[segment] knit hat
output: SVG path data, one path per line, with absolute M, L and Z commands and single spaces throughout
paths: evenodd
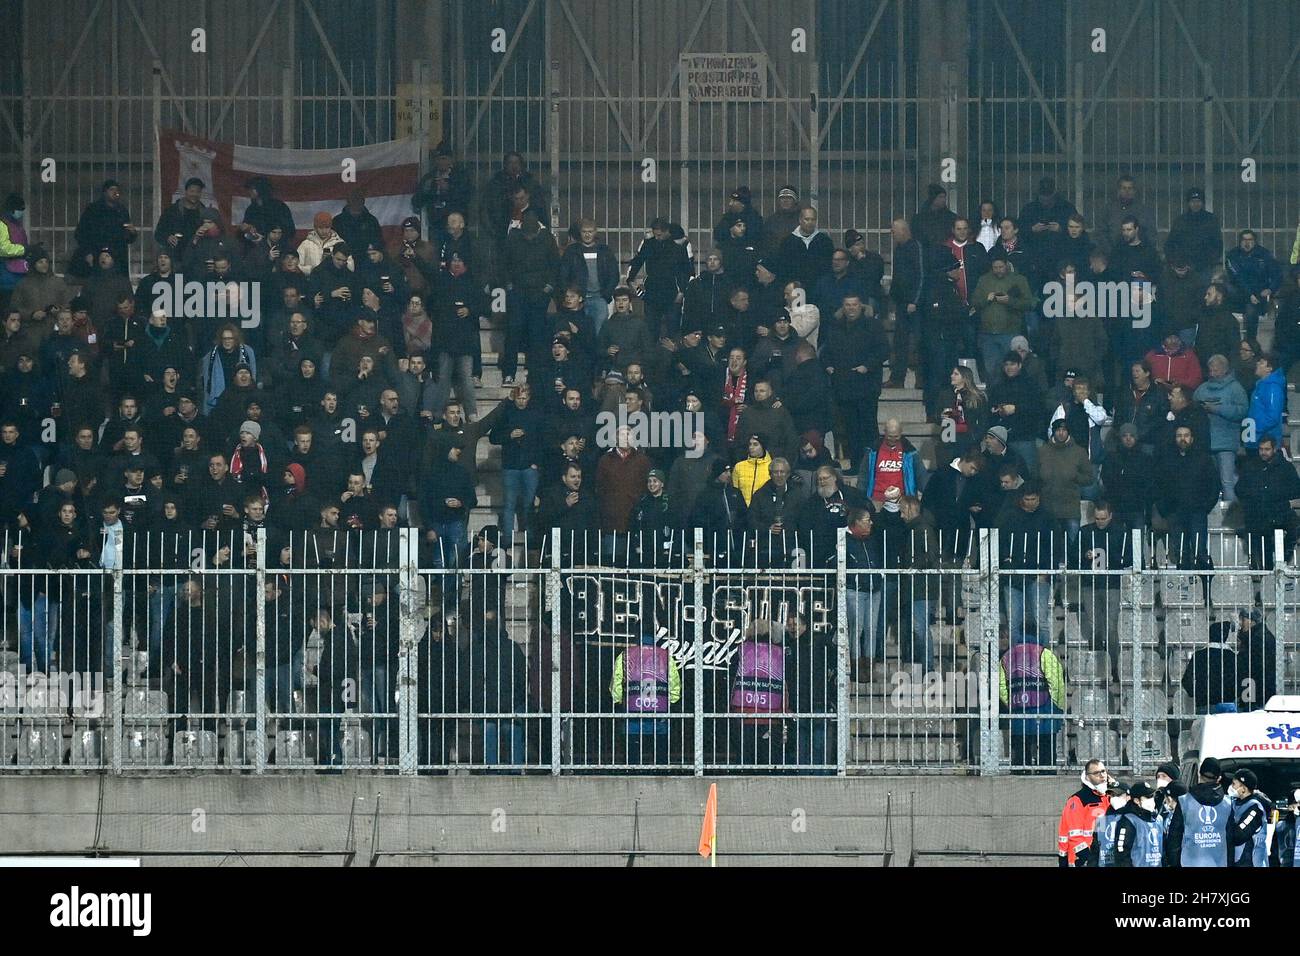
M 1252 791 L 1258 789 L 1258 779 L 1256 774 L 1249 769 L 1244 768 L 1234 773 L 1232 780 L 1243 784 Z
M 649 471 L 647 475 L 647 481 L 651 478 L 657 478 L 662 482 L 666 482 L 666 477 L 665 473 L 662 469 L 654 468 Z
M 1221 766 L 1216 758 L 1208 757 L 1201 761 L 1198 773 L 1202 776 L 1212 777 L 1216 780 L 1222 776 L 1222 771 Z
M 1008 446 L 1009 442 L 1009 434 L 1007 429 L 1001 425 L 997 425 L 988 429 L 987 435 L 994 438 L 1002 444 L 1004 448 Z
M 862 233 L 855 229 L 850 229 L 845 232 L 843 242 L 845 248 L 849 248 L 864 238 Z
M 1171 762 L 1167 762 L 1160 765 L 1157 769 L 1157 775 L 1162 774 L 1166 775 L 1173 781 L 1177 781 L 1181 775 L 1177 764 Z
M 1203 190 L 1199 187 L 1190 187 L 1185 194 L 1185 201 L 1189 202 L 1195 199 L 1205 200 Z
M 332 217 L 327 211 L 319 211 L 313 217 L 313 227 L 317 229 L 331 227 L 332 225 Z
M 747 205 L 751 203 L 751 192 L 749 186 L 740 186 L 730 194 L 729 198 L 738 200 Z
M 1139 433 L 1135 425 L 1131 423 L 1125 423 L 1119 427 L 1119 434 L 1121 438 L 1128 433 L 1137 438 Z
M 1143 782 L 1139 781 L 1130 786 L 1128 792 L 1130 797 L 1134 799 L 1140 799 L 1153 797 L 1155 792 L 1150 786 Z
M 296 491 L 299 495 L 305 492 L 307 485 L 307 479 L 305 470 L 301 464 L 295 463 L 290 463 L 285 468 L 286 471 L 293 475 Z
M 260 440 L 261 430 L 260 424 L 251 420 L 247 420 L 242 423 L 239 430 L 241 434 L 246 432 L 252 436 L 255 442 Z
M 1021 334 L 1013 337 L 1010 343 L 1010 349 L 1018 352 L 1022 351 L 1029 352 L 1029 343 L 1027 338 Z
M 63 468 L 57 471 L 55 475 L 54 485 L 57 486 L 69 483 L 74 483 L 78 480 L 76 473 L 70 469 Z
M 791 185 L 787 184 L 778 192 L 778 199 L 787 197 L 798 200 L 798 193 Z
M 420 218 L 415 216 L 408 216 L 402 222 L 402 228 L 413 228 L 419 231 L 422 225 Z
M 929 200 L 931 201 L 939 195 L 946 195 L 947 191 L 940 183 L 930 183 L 927 187 L 927 195 Z

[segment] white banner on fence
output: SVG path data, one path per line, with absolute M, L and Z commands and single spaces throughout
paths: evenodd
M 767 99 L 768 60 L 766 53 L 692 53 L 681 55 L 682 77 L 688 99 L 692 102 L 721 101 L 758 101 Z

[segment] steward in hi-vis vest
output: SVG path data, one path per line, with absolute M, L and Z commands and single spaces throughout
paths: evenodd
M 1272 811 L 1272 803 L 1259 789 L 1256 775 L 1248 769 L 1242 769 L 1233 775 L 1231 790 L 1232 808 L 1232 826 L 1230 835 L 1231 853 L 1231 867 L 1268 867 L 1267 823 Z
M 1218 760 L 1207 758 L 1200 763 L 1199 782 L 1179 798 L 1170 823 L 1167 838 L 1167 867 L 1227 867 L 1229 863 L 1229 829 L 1232 819 L 1232 803 L 1219 783 L 1222 773 Z
M 1163 867 L 1165 827 L 1156 812 L 1155 793 L 1146 783 L 1137 782 L 1129 790 L 1129 800 L 1123 811 L 1115 831 L 1113 851 L 1113 866 L 1120 868 Z

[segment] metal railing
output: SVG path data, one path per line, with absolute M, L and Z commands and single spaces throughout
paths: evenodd
M 1247 709 L 1300 687 L 1300 603 L 1295 562 L 1279 534 L 1266 555 L 1232 535 L 1210 535 L 1204 558 L 1178 569 L 1181 548 L 1142 530 L 1120 534 L 1107 547 L 1028 552 L 995 530 L 912 544 L 903 568 L 886 530 L 878 564 L 849 538 L 707 540 L 704 534 L 605 537 L 589 551 L 559 531 L 503 549 L 482 533 L 456 547 L 416 530 L 276 532 L 123 533 L 59 568 L 28 567 L 21 536 L 6 544 L 0 572 L 0 772 L 283 771 L 356 769 L 399 772 L 672 773 L 997 773 L 1065 770 L 1094 755 L 1139 772 L 1178 755 L 1193 719 L 1227 703 Z

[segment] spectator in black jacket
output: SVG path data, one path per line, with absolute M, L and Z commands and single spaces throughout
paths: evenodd
M 1113 407 L 1115 425 L 1132 424 L 1136 430 L 1138 445 L 1148 454 L 1153 454 L 1160 437 L 1160 432 L 1169 410 L 1168 401 L 1163 391 L 1154 385 L 1151 365 L 1144 359 L 1138 359 L 1129 366 L 1130 382 L 1116 390 L 1117 394 Z
M 559 529 L 561 537 L 561 562 L 596 560 L 598 549 L 599 510 L 593 494 L 584 484 L 585 471 L 578 463 L 568 463 L 558 482 L 547 487 L 542 493 L 539 512 L 543 538 L 542 545 L 544 557 L 549 554 L 551 529 Z
M 1055 180 L 1049 177 L 1039 180 L 1037 196 L 1022 209 L 1019 218 L 1020 228 L 1025 230 L 1026 248 L 1029 257 L 1031 274 L 1028 278 L 1032 289 L 1041 288 L 1042 284 L 1056 274 L 1064 252 L 1069 218 L 1077 213 L 1073 205 L 1057 191 Z
M 1009 351 L 1002 360 L 1002 378 L 988 390 L 989 421 L 991 426 L 1000 425 L 1008 431 L 1008 447 L 1024 462 L 1029 477 L 1037 474 L 1037 450 L 1044 418 L 1041 391 L 1023 372 L 1023 360 L 1018 352 Z
M 794 349 L 794 367 L 783 380 L 780 396 L 781 404 L 789 411 L 796 432 L 801 435 L 812 429 L 824 434 L 831 430 L 832 392 L 830 378 L 811 345 L 803 341 Z M 888 355 L 882 338 L 881 346 L 884 351 L 881 361 Z
M 512 388 L 511 401 L 500 420 L 492 430 L 489 440 L 503 447 L 502 465 L 505 493 L 502 516 L 503 545 L 508 548 L 512 545 L 516 519 L 521 529 L 527 532 L 533 513 L 540 477 L 540 468 L 545 453 L 546 421 L 540 409 L 532 405 L 532 389 L 527 383 Z
M 1179 569 L 1209 568 L 1208 543 L 1208 514 L 1217 503 L 1221 487 L 1217 467 L 1205 449 L 1196 445 L 1193 431 L 1189 426 L 1180 425 L 1175 432 L 1176 451 L 1157 464 L 1156 503 L 1169 526 L 1171 555 L 1177 553 Z
M 1079 577 L 1080 632 L 1094 650 L 1103 650 L 1107 652 L 1113 679 L 1118 683 L 1121 678 L 1119 671 L 1119 617 L 1121 576 L 1113 573 Z M 1129 529 L 1115 517 L 1115 509 L 1109 501 L 1102 499 L 1094 505 L 1094 521 L 1081 527 L 1077 540 L 1069 545 L 1067 551 L 1067 567 L 1083 570 L 1090 569 L 1112 572 L 1132 567 Z
M 1104 492 L 1113 505 L 1116 518 L 1129 528 L 1143 528 L 1149 524 L 1151 505 L 1154 499 L 1155 462 L 1153 456 L 1144 451 L 1138 443 L 1138 429 L 1131 423 L 1125 423 L 1119 427 L 1119 442 L 1102 463 L 1101 479 Z
M 1022 635 L 1034 635 L 1037 643 L 1046 645 L 1051 643 L 1051 615 L 1052 583 L 1050 576 L 1038 572 L 1057 569 L 1065 559 L 1064 538 L 1060 524 L 1042 504 L 1042 487 L 1036 480 L 1024 482 L 1019 491 L 1018 507 L 1010 512 L 998 529 L 1002 568 L 1008 572 L 1006 594 L 1009 630 L 1013 641 L 1019 641 Z
M 1236 652 L 1231 641 L 1233 626 L 1232 621 L 1217 621 L 1210 625 L 1208 646 L 1199 649 L 1192 654 L 1181 678 L 1181 687 L 1193 699 L 1196 714 L 1232 713 L 1237 711 L 1238 688 L 1238 664 Z
M 809 205 L 800 210 L 798 227 L 783 239 L 778 256 L 778 275 L 783 281 L 798 280 L 805 289 L 813 289 L 822 277 L 830 273 L 834 244 L 828 233 L 819 228 L 817 211 Z
M 434 155 L 433 168 L 422 177 L 412 198 L 412 209 L 417 212 L 423 211 L 428 217 L 432 232 L 436 235 L 443 235 L 446 230 L 446 220 L 450 214 L 455 213 L 468 217 L 473 189 L 468 169 L 463 164 L 456 162 L 454 155 L 443 145 L 439 145 Z
M 597 225 L 591 218 L 583 218 L 576 223 L 577 238 L 565 248 L 559 264 L 559 280 L 561 287 L 574 287 L 582 291 L 585 312 L 591 319 L 595 333 L 599 333 L 609 315 L 610 304 L 619 278 L 617 257 L 604 241 L 597 241 Z
M 1186 260 L 1196 272 L 1202 286 L 1207 285 L 1222 261 L 1223 251 L 1222 229 L 1217 216 L 1204 208 L 1204 191 L 1198 187 L 1191 187 L 1185 193 L 1186 209 L 1172 224 L 1165 245 L 1165 255 L 1170 258 L 1180 256 Z
M 927 186 L 927 199 L 910 222 L 911 233 L 925 247 L 941 245 L 951 234 L 953 224 L 958 217 L 948 206 L 948 193 L 939 183 L 932 183 Z
M 1274 559 L 1274 531 L 1284 530 L 1288 553 L 1300 536 L 1300 523 L 1291 502 L 1300 498 L 1300 478 L 1293 463 L 1282 457 L 1273 436 L 1262 436 L 1259 441 L 1256 455 L 1247 457 L 1240 467 L 1235 493 L 1243 508 L 1243 530 L 1247 538 L 1252 567 L 1272 570 Z
M 524 213 L 519 227 L 510 229 L 503 242 L 503 264 L 505 273 L 510 277 L 508 287 L 508 317 L 505 342 L 499 361 L 504 385 L 513 385 L 518 366 L 518 352 L 526 352 L 530 367 L 542 361 L 551 337 L 547 314 L 550 298 L 556 288 L 559 255 L 553 235 L 537 217 L 530 213 Z
M 842 302 L 842 319 L 834 322 L 822 355 L 837 411 L 843 423 L 843 442 L 851 467 L 855 469 L 879 431 L 878 405 L 882 387 L 882 369 L 888 353 L 886 336 L 880 319 L 866 317 L 861 297 L 849 294 Z
M 678 327 L 677 315 L 690 277 L 690 261 L 685 247 L 674 240 L 670 234 L 670 223 L 664 217 L 657 217 L 651 224 L 651 235 L 642 240 L 628 268 L 626 282 L 630 287 L 643 267 L 647 274 L 641 287 L 645 302 L 645 320 L 653 339 L 677 333 Z
M 744 235 L 748 236 L 752 244 L 760 244 L 763 240 L 764 219 L 760 212 L 752 206 L 752 195 L 748 186 L 740 186 L 728 196 L 726 210 L 714 228 L 714 242 L 721 244 L 732 234 L 732 227 L 738 221 L 746 223 Z
M 890 362 L 890 378 L 887 388 L 903 388 L 911 353 L 910 345 L 920 326 L 926 268 L 925 250 L 922 244 L 913 237 L 912 231 L 905 219 L 897 218 L 891 224 L 891 233 L 894 244 L 890 293 L 894 306 L 895 318 L 893 350 Z
M 925 510 L 933 515 L 936 529 L 940 537 L 939 545 L 944 558 L 960 560 L 966 556 L 969 544 L 973 508 L 979 506 L 979 483 L 973 480 L 983 467 L 984 461 L 979 448 L 970 448 L 961 456 L 939 466 L 926 485 L 922 501 Z
M 1264 623 L 1261 610 L 1242 608 L 1238 612 L 1236 659 L 1239 692 L 1238 697 L 1238 709 L 1243 712 L 1262 709 L 1269 699 L 1277 693 L 1276 670 L 1276 637 Z
M 725 320 L 728 301 L 735 277 L 725 270 L 721 250 L 712 250 L 705 256 L 705 270 L 688 281 L 684 294 L 682 332 L 708 329 Z

